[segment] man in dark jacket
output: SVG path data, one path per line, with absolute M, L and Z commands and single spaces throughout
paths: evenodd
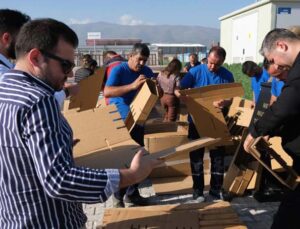
M 293 159 L 293 167 L 300 175 L 300 98 L 299 94 L 300 88 L 300 39 L 295 34 L 288 30 L 284 29 L 274 29 L 267 34 L 262 44 L 261 50 L 261 54 L 265 56 L 270 63 L 275 65 L 279 68 L 289 70 L 286 82 L 281 94 L 276 101 L 264 114 L 260 120 L 250 127 L 250 132 L 245 141 L 244 146 L 245 150 L 247 151 L 253 138 L 260 136 L 282 136 L 282 145 L 284 149 Z M 283 199 L 273 222 L 272 228 L 299 228 L 300 222 L 299 214 L 300 210 L 300 188 L 299 185 L 294 191 L 288 191 Z

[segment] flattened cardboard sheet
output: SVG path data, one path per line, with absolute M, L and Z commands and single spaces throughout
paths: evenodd
M 179 92 L 183 95 L 188 95 L 191 99 L 188 100 L 187 105 L 188 110 L 191 115 L 196 127 L 196 128 L 201 137 L 202 136 L 217 138 L 222 138 L 220 145 L 225 145 L 232 144 L 231 140 L 231 136 L 229 132 L 223 115 L 220 109 L 214 107 L 213 102 L 223 99 L 227 99 L 232 98 L 238 96 L 244 96 L 244 91 L 242 85 L 239 83 L 231 83 L 229 84 L 211 85 L 209 86 L 191 89 L 182 90 Z
M 133 156 L 137 151 L 141 147 L 132 140 L 130 135 L 114 105 L 110 105 L 103 108 L 90 110 L 79 112 L 68 112 L 64 114 L 69 123 L 73 129 L 74 139 L 79 139 L 79 142 L 74 146 L 73 153 L 76 165 L 85 166 L 93 168 L 121 168 L 125 166 L 125 164 L 130 163 Z
M 197 150 L 195 149 L 203 148 L 209 146 L 211 146 L 217 144 L 221 140 L 219 139 L 210 138 L 206 137 L 201 138 L 196 140 L 193 140 L 185 144 L 175 147 L 170 148 L 154 153 L 150 154 L 145 157 L 148 157 L 157 159 L 161 159 L 165 160 L 170 159 L 174 157 L 183 152 Z
M 106 68 L 102 67 L 98 69 L 97 69 L 94 74 L 84 79 L 79 82 L 79 88 L 80 86 L 79 92 L 76 96 L 72 96 L 70 99 L 69 108 L 67 109 L 77 109 L 80 111 L 82 111 L 95 108 L 97 104 L 98 99 L 102 85 L 104 79 L 105 69 Z

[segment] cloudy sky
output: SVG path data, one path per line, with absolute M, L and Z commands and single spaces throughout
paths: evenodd
M 69 24 L 81 24 L 100 21 L 129 25 L 139 25 L 143 24 L 150 25 L 159 25 L 163 24 L 174 25 L 197 25 L 218 28 L 220 27 L 218 18 L 224 15 L 256 2 L 255 0 L 168 0 L 79 0 L 0 0 L 0 4 L 1 8 L 7 8 L 16 9 L 25 12 L 33 18 L 46 17 L 51 17 Z

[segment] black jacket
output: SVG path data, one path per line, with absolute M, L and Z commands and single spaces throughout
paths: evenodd
M 298 161 L 300 158 L 300 53 L 299 53 L 288 75 L 287 80 L 281 94 L 273 105 L 269 107 L 262 117 L 255 124 L 250 127 L 250 132 L 253 137 L 263 136 L 268 135 L 272 136 L 277 135 L 282 137 L 282 145 L 284 149 L 293 159 Z

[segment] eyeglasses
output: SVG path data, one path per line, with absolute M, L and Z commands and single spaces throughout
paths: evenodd
M 41 52 L 44 56 L 55 60 L 59 62 L 63 71 L 64 74 L 69 74 L 75 66 L 76 65 L 72 62 L 68 60 L 62 58 L 51 53 L 44 51 L 41 50 Z

